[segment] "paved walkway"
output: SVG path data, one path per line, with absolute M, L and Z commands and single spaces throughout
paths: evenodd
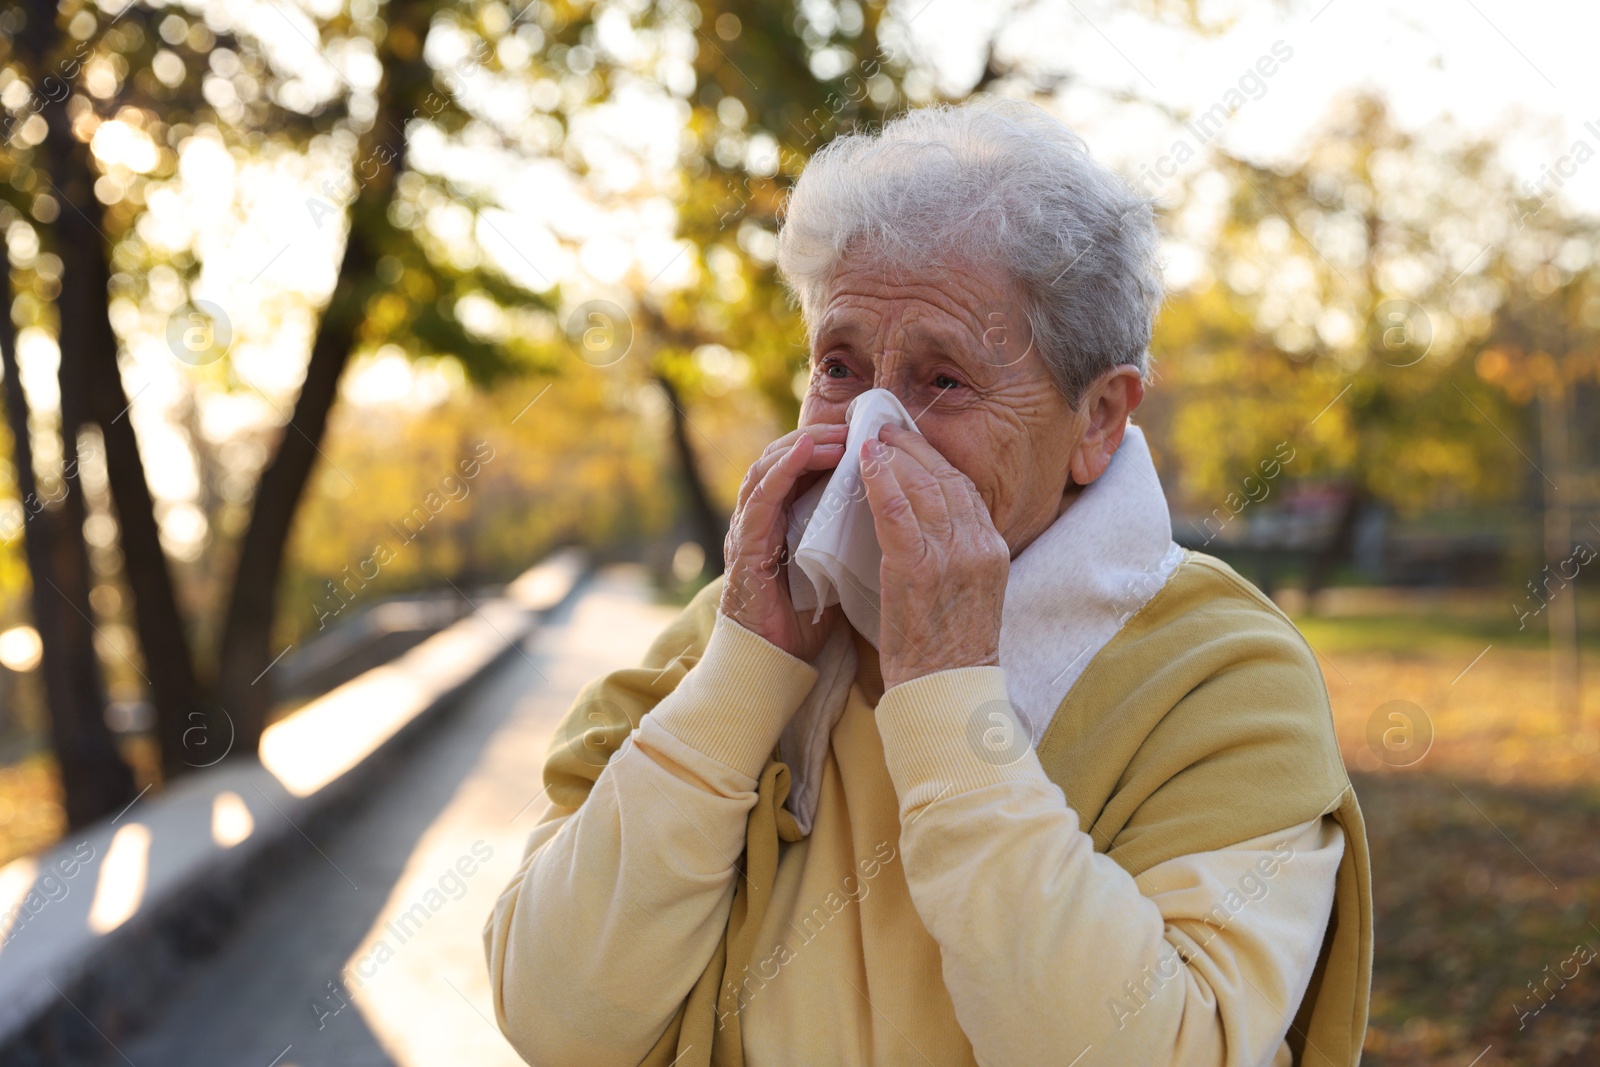
M 596 577 L 474 691 L 423 743 L 400 771 L 330 839 L 318 840 L 296 872 L 253 911 L 225 946 L 179 988 L 155 1026 L 119 1050 L 136 1067 L 514 1067 L 521 1063 L 493 1025 L 480 929 L 495 899 L 519 865 L 523 841 L 545 807 L 539 772 L 552 729 L 581 685 L 607 670 L 634 662 L 676 612 L 651 604 L 646 583 L 637 569 L 613 568 Z

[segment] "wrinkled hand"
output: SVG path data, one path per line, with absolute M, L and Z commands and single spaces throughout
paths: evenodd
M 993 524 L 987 507 L 970 479 L 948 462 L 922 435 L 890 425 L 862 447 L 863 474 L 882 552 L 881 583 L 880 671 L 886 688 L 941 670 L 997 664 L 1003 603 L 1010 559 L 1008 546 Z
M 811 611 L 797 613 L 792 604 L 785 566 L 786 536 L 794 501 L 842 459 L 848 427 L 841 423 L 794 430 L 770 444 L 749 470 L 743 482 L 725 543 L 726 579 L 719 608 L 723 614 L 789 654 L 808 661 L 816 656 L 841 612 L 837 604 L 826 609 L 821 620 L 813 623 Z

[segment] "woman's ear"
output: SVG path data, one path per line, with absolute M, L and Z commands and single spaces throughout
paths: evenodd
M 1091 483 L 1103 474 L 1120 444 L 1130 415 L 1142 401 L 1144 393 L 1143 377 L 1133 365 L 1121 365 L 1102 374 L 1085 392 L 1075 412 L 1081 430 L 1068 463 L 1073 482 L 1080 486 Z

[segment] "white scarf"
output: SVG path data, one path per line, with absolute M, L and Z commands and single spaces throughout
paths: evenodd
M 1084 488 L 1068 508 L 1011 563 L 1004 599 L 999 654 L 1011 703 L 1032 744 L 1036 744 L 1062 701 L 1092 660 L 1130 618 L 1164 585 L 1184 556 L 1172 537 L 1169 511 L 1142 432 L 1130 422 L 1120 446 L 1102 476 Z M 791 769 L 791 790 L 786 804 L 804 834 L 811 831 L 831 732 L 842 715 L 859 664 L 847 626 L 837 624 L 812 664 L 819 672 L 814 686 L 779 739 L 779 756 Z

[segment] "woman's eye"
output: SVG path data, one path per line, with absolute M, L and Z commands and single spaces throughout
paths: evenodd
M 823 372 L 826 376 L 834 378 L 842 378 L 849 375 L 849 369 L 841 363 L 831 361 L 824 364 Z
M 959 387 L 961 383 L 946 375 L 937 375 L 934 381 L 936 388 L 943 390 L 947 390 Z

